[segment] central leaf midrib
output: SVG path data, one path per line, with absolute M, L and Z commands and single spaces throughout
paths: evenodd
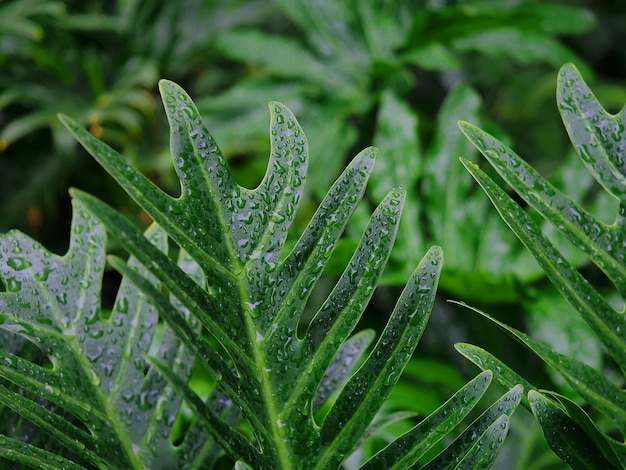
M 275 444 L 276 456 L 281 469 L 291 469 L 291 454 L 284 438 L 281 434 L 278 424 L 279 416 L 277 409 L 277 404 L 273 397 L 273 389 L 271 379 L 268 374 L 266 360 L 264 352 L 256 340 L 257 328 L 253 318 L 247 307 L 244 306 L 244 319 L 247 333 L 253 355 L 254 368 L 258 373 L 257 377 L 261 388 L 260 393 L 266 407 L 269 429 L 265 429 L 269 432 L 270 441 Z M 239 286 L 239 290 L 241 298 L 244 302 L 250 302 L 245 282 L 240 279 Z

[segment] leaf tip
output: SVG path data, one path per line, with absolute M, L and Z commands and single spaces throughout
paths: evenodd
M 457 123 L 457 125 L 461 131 L 466 132 L 464 131 L 469 130 L 473 128 L 476 128 L 476 126 L 469 122 L 464 120 L 458 120 Z
M 63 113 L 57 113 L 57 117 L 61 124 L 73 134 L 75 129 L 80 127 L 76 121 L 71 118 Z
M 158 87 L 162 95 L 164 95 L 174 89 L 179 87 L 176 83 L 170 80 L 166 79 L 160 79 L 158 83 Z
M 443 262 L 444 256 L 444 252 L 442 247 L 438 245 L 432 245 L 428 251 L 428 254 L 430 258 L 436 260 L 438 264 L 442 262 Z
M 380 153 L 378 148 L 374 146 L 370 146 L 363 149 L 360 153 L 359 151 L 359 155 L 363 155 L 368 157 L 373 160 L 376 160 L 379 156 Z

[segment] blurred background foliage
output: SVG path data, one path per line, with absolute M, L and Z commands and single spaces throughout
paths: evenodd
M 538 266 L 501 220 L 458 161 L 458 157 L 474 158 L 474 150 L 455 127 L 459 118 L 478 124 L 508 144 L 566 193 L 599 215 L 614 213 L 615 202 L 606 198 L 574 155 L 558 115 L 555 100 L 556 71 L 563 63 L 574 62 L 605 107 L 616 112 L 626 101 L 626 3 L 616 0 L 489 1 L 403 0 L 186 0 L 178 3 L 161 0 L 0 0 L 0 233 L 17 227 L 60 253 L 67 247 L 70 210 L 67 188 L 75 185 L 115 205 L 143 226 L 149 222 L 61 127 L 55 116 L 60 111 L 83 123 L 92 133 L 117 148 L 156 183 L 174 195 L 179 191 L 169 158 L 168 129 L 157 92 L 158 78 L 173 79 L 191 93 L 241 183 L 253 187 L 264 174 L 269 149 L 267 102 L 278 99 L 297 115 L 310 141 L 309 191 L 299 214 L 302 226 L 350 158 L 367 145 L 377 145 L 382 153 L 368 190 L 368 202 L 374 205 L 391 186 L 406 186 L 408 195 L 397 244 L 366 321 L 379 332 L 393 298 L 429 245 L 441 244 L 446 255 L 439 302 L 421 346 L 389 402 L 389 412 L 406 408 L 420 415 L 431 412 L 465 382 L 471 367 L 453 352 L 452 343 L 463 340 L 485 347 L 537 383 L 564 388 L 537 360 L 481 319 L 445 302 L 446 298 L 466 301 L 599 368 L 609 368 L 598 343 L 549 284 Z M 560 462 L 546 450 L 539 429 L 519 414 L 501 461 L 509 462 L 501 468 L 559 468 Z M 328 279 L 340 273 L 365 224 L 369 208 L 363 207 L 334 255 Z M 560 247 L 581 270 L 591 270 L 586 258 L 563 240 Z M 386 437 L 380 434 L 363 447 L 373 452 Z M 311 302 L 311 313 L 324 294 L 323 285 Z M 610 295 L 608 282 L 598 274 L 596 283 Z M 355 466 L 361 457 L 355 454 L 347 464 Z M 560 238 L 548 225 L 552 240 Z

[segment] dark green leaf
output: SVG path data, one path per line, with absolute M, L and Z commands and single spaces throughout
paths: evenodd
M 574 469 L 584 469 L 593 470 L 601 468 L 617 468 L 607 461 L 600 451 L 589 438 L 587 434 L 555 403 L 536 391 L 530 390 L 529 399 L 533 412 L 541 424 L 546 439 L 552 450 Z

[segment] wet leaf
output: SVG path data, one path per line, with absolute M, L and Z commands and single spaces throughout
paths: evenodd
M 533 412 L 541 424 L 546 440 L 554 452 L 561 457 L 563 461 L 575 469 L 620 468 L 614 466 L 608 461 L 604 457 L 597 447 L 591 442 L 587 434 L 555 403 L 536 391 L 530 391 L 529 398 Z
M 613 224 L 605 223 L 575 203 L 501 142 L 471 124 L 460 122 L 461 130 L 512 188 L 600 269 L 614 286 L 622 301 L 620 307 L 608 302 L 604 292 L 597 290 L 575 269 L 542 231 L 538 224 L 475 164 L 463 160 L 466 168 L 487 194 L 502 218 L 528 249 L 566 300 L 587 324 L 597 340 L 602 343 L 622 371 L 626 371 L 626 332 L 623 302 L 626 283 L 624 264 L 624 197 L 626 193 L 624 153 L 626 146 L 623 121 L 625 110 L 616 115 L 606 113 L 573 65 L 565 65 L 559 74 L 557 99 L 562 118 L 578 155 L 591 174 L 611 197 L 620 200 Z M 548 443 L 564 461 L 575 468 L 598 468 L 612 465 L 618 468 L 625 466 L 623 446 L 599 430 L 582 409 L 563 396 L 551 392 L 557 402 L 532 389 L 529 393 L 530 405 L 541 425 Z M 521 332 L 516 330 L 474 308 L 529 348 L 567 381 L 569 386 L 590 405 L 610 419 L 622 434 L 626 429 L 626 396 L 621 388 L 595 368 L 575 358 L 573 354 L 563 354 Z M 472 347 L 462 346 L 461 351 L 481 367 L 494 367 L 504 384 L 510 383 L 513 372 L 487 353 Z
M 417 462 L 420 457 L 459 424 L 483 395 L 491 381 L 492 373 L 484 372 L 466 385 L 443 405 L 412 429 L 400 437 L 364 464 L 363 469 L 391 468 L 407 468 Z
M 128 220 L 102 202 L 77 190 L 71 194 L 100 218 L 112 236 L 130 251 L 173 295 L 174 302 L 144 276 L 116 257 L 110 261 L 152 301 L 161 316 L 208 370 L 254 432 L 253 439 L 234 428 L 200 398 L 170 366 L 158 358 L 149 360 L 185 400 L 216 442 L 233 458 L 261 468 L 287 468 L 290 461 L 309 461 L 320 467 L 338 465 L 359 441 L 404 368 L 420 338 L 430 313 L 443 256 L 439 248 L 431 249 L 414 272 L 375 347 L 351 378 L 351 372 L 372 338 L 371 332 L 352 334 L 381 275 L 394 242 L 405 195 L 401 190 L 391 189 L 374 212 L 347 267 L 301 337 L 297 333 L 307 300 L 364 190 L 377 150 L 368 148 L 358 155 L 334 184 L 296 244 L 288 254 L 284 248 L 288 230 L 298 207 L 306 176 L 308 146 L 302 130 L 289 109 L 278 103 L 270 103 L 271 149 L 267 173 L 257 189 L 246 189 L 235 182 L 222 154 L 202 122 L 192 100 L 174 83 L 161 81 L 161 89 L 172 130 L 172 155 L 182 189 L 178 199 L 164 194 L 111 149 L 64 116 L 62 120 L 85 147 L 203 271 L 205 284 L 193 282 L 167 255 L 154 247 Z M 316 410 L 336 391 L 339 396 L 320 423 L 313 419 Z M 213 339 L 207 342 L 189 322 L 185 313 L 187 309 Z
M 475 420 L 441 453 L 429 462 L 424 468 L 429 469 L 491 467 L 497 456 L 508 430 L 508 419 L 517 408 L 522 397 L 523 389 L 520 385 L 516 385 L 496 401 Z
M 596 407 L 600 411 L 604 413 L 609 419 L 613 420 L 620 430 L 626 429 L 626 393 L 593 368 L 571 356 L 559 353 L 553 350 L 548 346 L 515 329 L 477 309 L 468 307 L 487 318 L 507 332 L 524 345 L 530 349 L 549 365 L 565 378 L 572 388 Z
M 39 439 L 34 435 L 26 443 L 9 439 L 0 448 L 1 457 L 40 468 L 47 468 L 48 462 L 53 461 L 56 468 L 74 468 L 78 466 L 62 458 L 70 452 L 82 463 L 102 468 L 165 468 L 180 465 L 183 451 L 206 438 L 198 432 L 177 449 L 170 441 L 171 427 L 180 406 L 180 399 L 160 376 L 150 368 L 143 356 L 151 351 L 183 377 L 191 368 L 190 355 L 168 328 L 159 328 L 156 310 L 127 279 L 122 280 L 111 316 L 105 319 L 100 307 L 100 291 L 105 259 L 105 232 L 102 224 L 75 199 L 70 248 L 64 256 L 57 256 L 17 231 L 0 236 L 0 276 L 8 289 L 0 294 L 0 329 L 34 344 L 51 363 L 49 367 L 16 351 L 0 350 L 0 403 L 38 427 L 65 447 L 65 452 L 53 443 Z M 145 240 L 156 250 L 166 250 L 165 233 L 155 226 L 146 233 Z M 153 287 L 158 282 L 132 257 L 128 262 L 129 269 L 144 276 Z M 23 426 L 5 410 L 3 416 L 7 423 L 14 423 L 13 430 L 4 428 L 4 432 L 17 433 Z M 182 253 L 180 261 L 194 280 L 201 275 Z
M 253 433 L 252 437 L 235 428 L 205 403 L 173 369 L 158 357 L 149 361 L 185 401 L 203 426 L 232 459 L 263 469 L 290 468 L 290 462 L 306 461 L 314 468 L 336 468 L 370 431 L 373 420 L 409 360 L 423 332 L 432 307 L 443 256 L 438 246 L 430 249 L 413 272 L 373 350 L 366 355 L 366 348 L 373 338 L 372 332 L 353 332 L 379 280 L 394 243 L 405 196 L 402 190 L 390 188 L 372 215 L 351 258 L 335 286 L 308 325 L 300 325 L 307 301 L 364 191 L 377 151 L 367 148 L 356 157 L 331 188 L 296 244 L 286 253 L 286 232 L 294 219 L 306 177 L 308 146 L 299 124 L 287 108 L 278 103 L 270 103 L 271 152 L 267 173 L 257 189 L 246 189 L 235 182 L 218 147 L 203 124 L 191 99 L 175 84 L 163 80 L 161 89 L 172 130 L 172 155 L 181 184 L 181 197 L 171 198 L 126 164 L 123 158 L 67 118 L 61 118 L 75 136 L 136 201 L 201 268 L 206 284 L 189 281 L 186 273 L 152 244 L 123 216 L 99 200 L 76 190 L 71 194 L 101 219 L 111 234 L 157 278 L 173 296 L 174 303 L 153 283 L 118 258 L 109 260 L 151 300 L 166 323 L 213 376 L 219 388 L 235 406 Z M 208 341 L 188 322 L 187 309 L 211 337 Z M 334 394 L 327 412 L 317 417 L 315 412 Z M 463 408 L 468 411 L 475 405 L 474 401 Z M 363 362 L 354 373 L 357 361 Z

